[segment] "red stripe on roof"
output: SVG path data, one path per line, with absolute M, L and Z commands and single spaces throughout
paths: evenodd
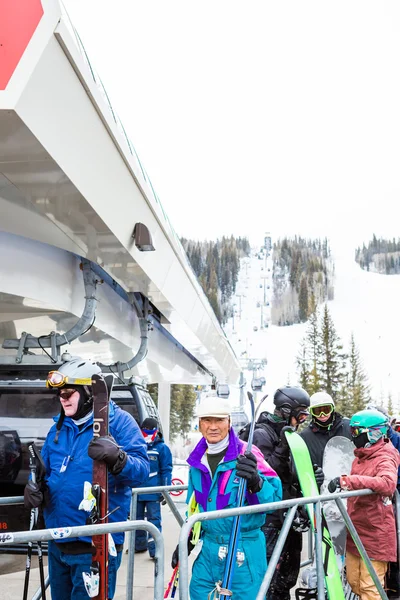
M 0 0 L 0 90 L 4 90 L 12 76 L 42 16 L 44 11 L 40 0 Z

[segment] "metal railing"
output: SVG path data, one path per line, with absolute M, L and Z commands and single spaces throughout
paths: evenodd
M 299 498 L 257 505 L 198 513 L 190 517 L 185 521 L 168 493 L 172 491 L 186 490 L 188 486 L 163 486 L 132 489 L 130 521 L 97 525 L 87 525 L 68 528 L 70 537 L 77 537 L 97 535 L 105 533 L 129 532 L 129 553 L 127 571 L 126 600 L 133 600 L 135 533 L 137 529 L 148 531 L 154 538 L 155 543 L 154 588 L 154 600 L 162 600 L 164 591 L 164 541 L 161 533 L 150 521 L 136 521 L 138 495 L 148 493 L 158 493 L 162 494 L 181 528 L 179 540 L 179 556 L 180 572 L 179 595 L 180 600 L 188 600 L 189 574 L 187 540 L 191 530 L 196 522 L 226 518 L 241 515 L 268 512 L 287 508 L 287 513 L 257 596 L 255 600 L 264 600 L 298 507 L 313 504 L 315 531 L 309 533 L 309 548 L 308 559 L 300 566 L 304 566 L 313 562 L 312 540 L 314 540 L 317 581 L 317 600 L 325 600 L 324 570 L 322 551 L 322 516 L 321 507 L 324 502 L 335 501 L 343 518 L 345 524 L 357 548 L 382 599 L 388 599 L 342 500 L 347 498 L 375 494 L 370 490 L 363 490 L 303 498 Z M 26 543 L 30 541 L 44 541 L 56 539 L 58 529 L 47 529 L 22 532 L 4 532 L 2 543 L 11 544 Z M 400 550 L 400 494 L 396 491 L 394 497 L 398 546 Z M 23 497 L 0 498 L 0 504 L 23 504 Z M 38 600 L 41 596 L 39 589 L 31 600 Z
M 137 503 L 138 495 L 143 494 L 162 494 L 179 525 L 182 527 L 184 523 L 184 520 L 175 505 L 169 494 L 170 491 L 187 490 L 188 486 L 186 485 L 171 485 L 169 486 L 160 486 L 137 488 L 132 488 L 132 496 L 130 510 L 130 518 L 135 521 L 137 514 Z M 128 554 L 127 579 L 126 586 L 126 600 L 133 600 L 134 596 L 134 591 L 133 587 L 134 583 L 134 574 L 135 548 L 136 528 L 129 533 Z
M 68 531 L 68 537 L 72 538 L 130 531 L 138 529 L 148 531 L 154 539 L 155 543 L 154 586 L 154 600 L 162 600 L 164 595 L 164 543 L 162 535 L 155 525 L 147 521 L 126 521 L 121 522 L 93 525 L 76 526 L 65 528 L 36 530 L 21 532 L 9 532 L 7 535 L 6 543 L 12 545 L 12 544 L 54 540 L 59 538 L 59 534 L 61 530 Z M 41 598 L 36 592 L 34 598 Z
M 281 553 L 297 509 L 300 505 L 313 504 L 315 513 L 315 540 L 317 579 L 317 594 L 318 600 L 325 600 L 324 572 L 322 552 L 322 532 L 321 503 L 334 500 L 337 504 L 347 527 L 375 585 L 380 596 L 384 600 L 388 600 L 386 593 L 383 588 L 377 575 L 343 503 L 342 499 L 357 496 L 371 495 L 375 493 L 370 490 L 354 491 L 303 498 L 298 498 L 277 502 L 198 513 L 188 518 L 182 527 L 179 542 L 179 554 L 180 572 L 179 595 L 180 600 L 189 600 L 188 554 L 187 541 L 191 530 L 195 523 L 200 521 L 228 518 L 240 515 L 259 513 L 281 509 L 290 509 L 287 514 L 260 588 L 255 600 L 264 600 Z

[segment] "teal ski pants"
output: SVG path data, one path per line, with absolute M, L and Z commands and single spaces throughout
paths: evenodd
M 261 530 L 255 530 L 244 534 L 239 541 L 232 585 L 231 589 L 233 593 L 231 600 L 241 600 L 245 598 L 254 599 L 260 587 L 267 568 L 265 537 Z M 224 575 L 229 536 L 212 535 L 205 533 L 202 548 L 193 565 L 190 587 L 190 600 L 205 600 L 214 598 L 213 590 L 216 586 L 216 582 L 222 582 Z

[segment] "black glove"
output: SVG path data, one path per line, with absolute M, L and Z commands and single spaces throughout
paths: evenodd
M 237 459 L 236 472 L 238 476 L 244 478 L 247 482 L 248 489 L 250 493 L 257 493 L 262 488 L 263 482 L 258 472 L 257 464 L 257 460 L 255 456 L 250 452 L 246 451 L 244 455 L 239 455 Z
M 340 481 L 340 477 L 336 477 L 329 482 L 328 486 L 328 490 L 330 493 L 334 493 L 336 491 L 341 489 Z
M 160 500 L 160 504 L 163 506 L 167 504 L 167 500 L 166 502 L 165 498 L 163 498 Z
M 120 448 L 112 436 L 106 436 L 102 437 L 94 437 L 89 444 L 88 451 L 89 457 L 97 461 L 105 461 L 109 471 L 114 475 L 118 475 L 124 467 L 127 461 L 127 455 L 125 451 Z
M 317 467 L 319 466 L 315 464 L 313 464 L 313 468 L 316 481 L 319 491 L 324 481 L 325 477 L 324 473 L 321 467 Z
M 175 549 L 172 556 L 171 563 L 171 567 L 174 569 L 177 565 L 179 562 L 179 544 L 178 544 Z M 196 545 L 191 542 L 192 531 L 192 529 L 188 538 L 187 546 L 188 550 L 188 555 L 190 555 L 195 546 Z
M 34 509 L 39 507 L 43 502 L 43 493 L 40 486 L 36 483 L 29 481 L 25 487 L 24 494 L 24 504 L 25 508 L 30 509 Z

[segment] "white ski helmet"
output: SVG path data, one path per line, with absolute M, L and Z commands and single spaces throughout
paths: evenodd
M 333 398 L 330 395 L 330 394 L 324 391 L 320 391 L 313 394 L 310 398 L 310 407 L 314 407 L 328 405 L 332 405 L 334 409 L 335 405 Z
M 70 385 L 74 385 L 91 386 L 91 379 L 94 374 L 101 374 L 101 367 L 93 361 L 89 360 L 84 360 L 78 357 L 64 363 L 63 363 L 57 371 L 52 371 L 48 374 L 46 386 L 48 387 L 59 388 L 69 384 Z

